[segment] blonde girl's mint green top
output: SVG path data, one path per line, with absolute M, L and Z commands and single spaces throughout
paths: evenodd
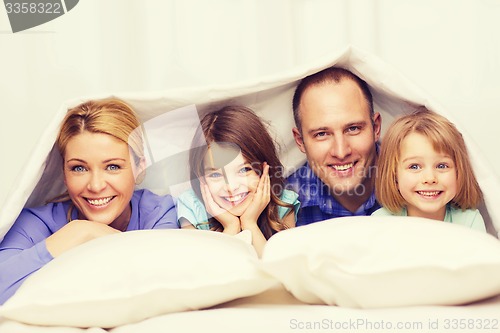
M 478 209 L 468 209 L 463 211 L 450 205 L 446 205 L 446 211 L 444 221 L 455 224 L 462 225 L 475 230 L 486 232 L 486 229 L 484 221 Z M 398 213 L 393 213 L 383 207 L 371 214 L 371 216 L 407 216 L 407 211 L 405 207 Z
M 193 190 L 190 189 L 183 192 L 177 199 L 177 220 L 179 224 L 181 218 L 188 220 L 195 228 L 203 230 L 210 230 L 210 226 L 208 222 L 209 218 L 204 205 L 202 201 L 198 198 Z M 284 190 L 280 198 L 284 203 L 292 204 L 295 214 L 296 219 L 300 204 L 298 200 L 298 194 L 290 190 Z M 281 219 L 289 212 L 290 208 L 278 206 L 278 214 Z

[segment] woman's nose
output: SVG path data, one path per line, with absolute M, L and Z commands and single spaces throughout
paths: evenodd
M 92 172 L 90 178 L 89 182 L 87 187 L 89 191 L 94 192 L 99 192 L 103 190 L 106 186 L 106 182 L 104 176 L 99 172 Z

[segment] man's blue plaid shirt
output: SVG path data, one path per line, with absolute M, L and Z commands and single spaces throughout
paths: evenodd
M 287 188 L 292 190 L 298 193 L 301 205 L 297 219 L 296 226 L 306 225 L 315 222 L 338 217 L 372 215 L 370 214 L 381 207 L 375 199 L 375 195 L 373 192 L 368 200 L 362 205 L 359 208 L 356 212 L 352 212 L 343 207 L 334 197 L 330 195 L 328 187 L 317 177 L 307 163 L 287 178 Z

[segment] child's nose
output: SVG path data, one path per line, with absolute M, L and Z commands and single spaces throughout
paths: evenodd
M 435 172 L 435 171 L 436 170 L 428 168 L 430 169 L 425 169 L 423 175 L 423 183 L 432 184 L 437 183 L 437 178 Z
M 241 180 L 236 177 L 232 177 L 228 176 L 226 179 L 225 186 L 226 191 L 231 192 L 238 190 L 241 185 Z

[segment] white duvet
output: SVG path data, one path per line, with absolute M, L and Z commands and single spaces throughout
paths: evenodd
M 461 130 L 468 147 L 475 173 L 485 196 L 485 205 L 480 209 L 490 234 L 497 237 L 500 230 L 500 211 L 496 202 L 500 196 L 500 180 L 484 161 L 474 141 L 463 129 L 463 124 L 457 123 L 452 113 L 431 99 L 402 75 L 372 55 L 350 46 L 299 68 L 257 80 L 239 82 L 226 86 L 208 86 L 166 91 L 123 93 L 114 94 L 130 104 L 139 114 L 146 130 L 148 164 L 147 177 L 142 185 L 158 193 L 170 193 L 174 196 L 187 186 L 187 153 L 193 131 L 197 123 L 197 113 L 226 104 L 242 104 L 251 108 L 270 123 L 272 132 L 281 146 L 281 157 L 288 171 L 304 163 L 304 155 L 296 148 L 291 132 L 293 125 L 291 98 L 297 82 L 305 76 L 332 65 L 342 66 L 351 70 L 367 81 L 373 93 L 375 110 L 382 114 L 384 128 L 397 116 L 421 104 L 446 116 Z M 344 309 L 326 305 L 319 307 L 299 302 L 302 290 L 292 295 L 279 288 L 281 281 L 291 293 L 298 288 L 278 279 L 276 283 L 262 284 L 254 289 L 256 296 L 263 290 L 277 288 L 285 295 L 283 303 L 273 304 L 272 297 L 240 303 L 228 303 L 216 309 L 190 312 L 173 312 L 168 315 L 158 316 L 126 325 L 123 321 L 112 331 L 121 332 L 143 332 L 164 331 L 175 325 L 177 332 L 187 328 L 200 329 L 206 327 L 209 332 L 220 326 L 222 331 L 255 331 L 261 320 L 271 320 L 275 332 L 295 331 L 310 322 L 334 318 L 373 318 L 379 320 L 393 314 L 411 319 L 418 315 L 419 320 L 424 320 L 421 314 L 427 311 L 438 311 L 436 315 L 447 315 L 472 319 L 477 318 L 484 310 L 485 317 L 498 320 L 499 302 L 497 298 L 478 304 L 453 308 L 427 307 L 423 303 L 416 307 L 377 311 Z M 23 207 L 42 204 L 47 199 L 63 190 L 58 153 L 53 148 L 59 124 L 68 108 L 90 98 L 110 97 L 104 96 L 88 96 L 62 103 L 59 111 L 46 129 L 20 178 L 0 211 L 0 239 L 8 231 Z M 79 332 L 83 330 L 90 332 L 102 332 L 100 328 L 71 328 L 70 322 L 60 327 L 28 326 L 5 318 L 0 323 L 0 331 L 5 332 L 39 332 L 49 331 Z M 492 271 L 500 282 L 497 260 L 495 256 L 489 264 L 493 263 Z M 474 235 L 470 237 L 472 243 L 483 241 Z M 438 319 L 430 316 L 424 325 L 431 325 L 428 321 Z M 223 326 L 229 316 L 231 325 Z M 256 267 L 261 263 L 254 258 Z M 493 291 L 497 285 L 491 285 Z M 437 240 L 432 244 L 439 245 Z

